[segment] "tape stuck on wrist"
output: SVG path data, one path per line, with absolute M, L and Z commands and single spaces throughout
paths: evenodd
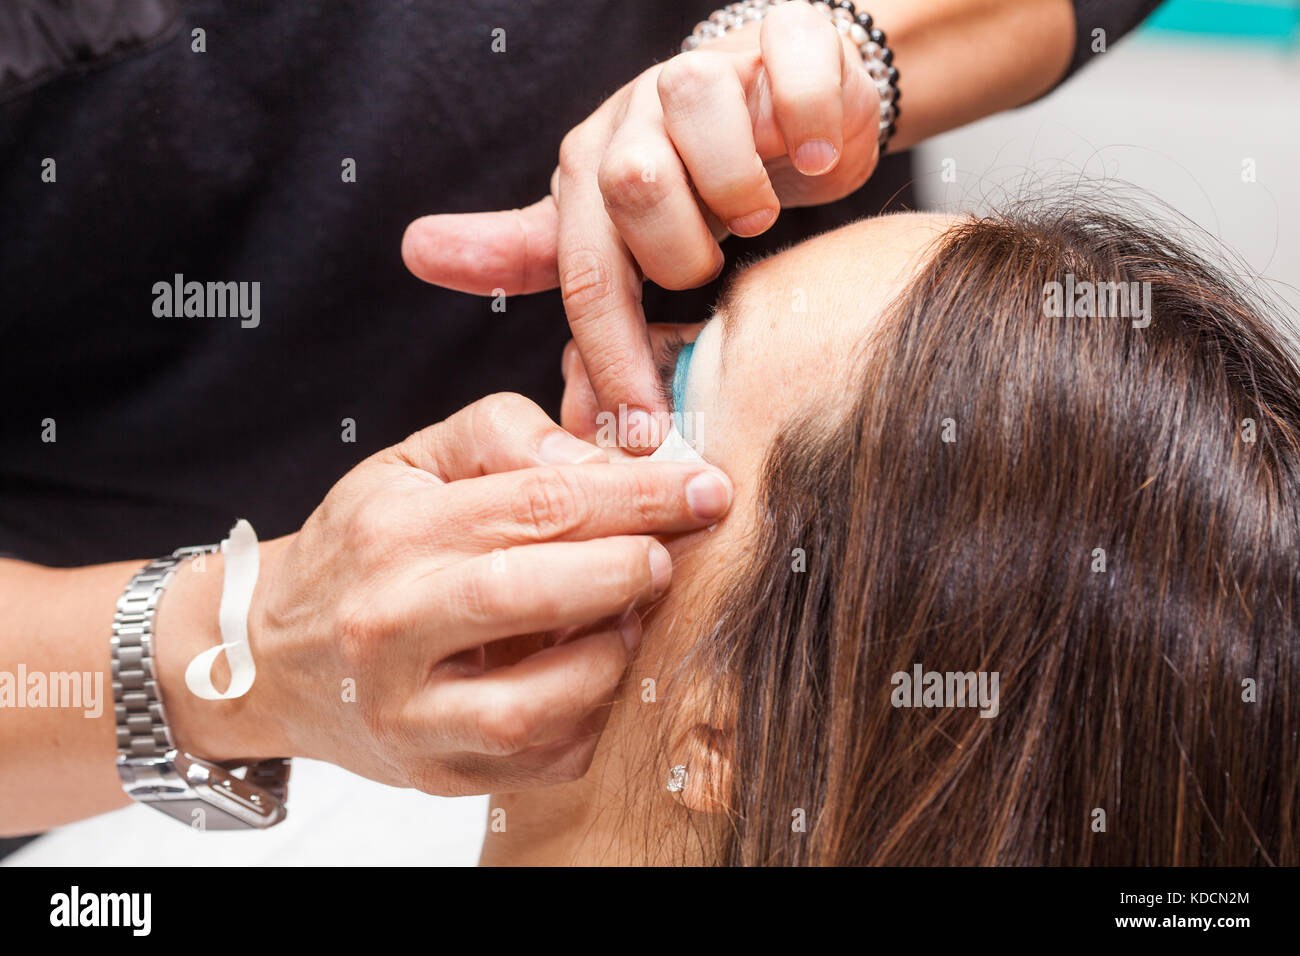
M 185 683 L 192 693 L 204 700 L 226 700 L 241 697 L 252 687 L 257 673 L 248 638 L 248 617 L 259 572 L 258 538 L 247 520 L 239 519 L 221 545 L 224 561 L 224 574 L 218 621 L 223 642 L 198 654 L 190 662 L 185 671 Z M 226 691 L 218 691 L 212 683 L 211 667 L 224 650 L 230 670 L 230 681 Z

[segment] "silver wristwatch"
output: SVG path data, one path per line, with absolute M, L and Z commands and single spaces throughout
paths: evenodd
M 219 544 L 181 549 L 145 565 L 130 581 L 118 601 L 112 627 L 112 679 L 118 754 L 116 766 L 124 789 L 129 796 L 195 828 L 221 830 L 270 827 L 284 819 L 290 761 L 286 757 L 252 762 L 239 760 L 214 763 L 183 752 L 174 746 L 166 719 L 154 665 L 153 622 L 158 601 L 180 563 L 188 557 L 219 552 Z

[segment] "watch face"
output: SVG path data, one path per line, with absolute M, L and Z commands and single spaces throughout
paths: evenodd
M 249 829 L 248 823 L 219 807 L 199 798 L 183 798 L 178 799 L 150 801 L 148 805 L 197 830 L 220 830 Z
M 261 787 L 230 772 L 226 767 L 182 753 L 177 756 L 177 768 L 184 776 L 195 794 L 208 808 L 208 827 L 212 829 L 253 828 L 266 828 L 278 822 L 285 816 L 284 805 Z M 224 817 L 229 823 L 220 822 Z
M 286 812 L 282 799 L 284 781 L 287 777 L 287 760 L 277 777 L 282 789 L 277 792 L 259 784 L 267 781 L 261 776 L 257 784 L 236 775 L 223 766 L 205 761 L 182 752 L 173 751 L 162 757 L 119 759 L 118 770 L 125 790 L 130 796 L 195 829 L 204 830 L 260 829 L 272 826 L 284 819 Z

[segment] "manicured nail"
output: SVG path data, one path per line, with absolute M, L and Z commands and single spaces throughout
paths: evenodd
M 685 489 L 687 502 L 695 516 L 701 519 L 710 519 L 718 517 L 725 513 L 729 506 L 731 497 L 730 483 L 716 471 L 704 471 L 691 478 Z
M 672 577 L 672 563 L 670 555 L 664 546 L 655 540 L 649 544 L 648 555 L 654 593 L 656 597 L 660 595 L 667 589 Z
M 793 160 L 796 169 L 805 175 L 818 175 L 828 170 L 834 163 L 838 156 L 838 152 L 831 142 L 823 139 L 814 139 L 806 142 L 799 146 L 794 155 Z
M 777 218 L 777 209 L 763 209 L 734 219 L 727 224 L 728 230 L 733 234 L 740 237 L 749 237 L 758 235 L 765 231 Z
M 642 635 L 642 626 L 638 614 L 633 610 L 629 610 L 620 623 L 619 630 L 628 652 L 632 652 L 639 645 Z
M 603 450 L 584 441 L 562 430 L 557 430 L 548 435 L 538 447 L 538 456 L 542 461 L 551 464 L 564 464 L 585 462 L 604 458 L 605 454 Z

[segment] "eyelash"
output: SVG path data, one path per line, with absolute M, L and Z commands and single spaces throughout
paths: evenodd
M 670 411 L 677 412 L 673 402 L 672 385 L 678 359 L 682 350 L 687 343 L 681 335 L 674 333 L 660 344 L 656 351 L 656 368 L 659 391 Z

